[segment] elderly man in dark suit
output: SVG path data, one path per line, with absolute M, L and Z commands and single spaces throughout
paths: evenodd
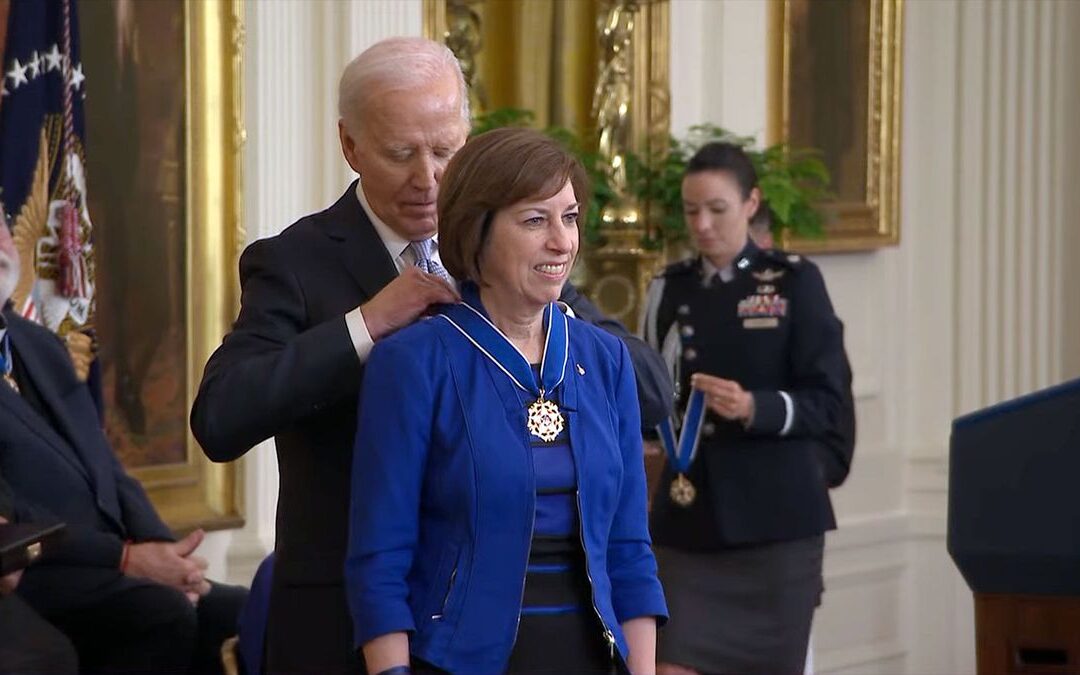
M 344 157 L 360 177 L 331 207 L 300 220 L 275 237 L 254 242 L 241 257 L 242 308 L 233 330 L 209 361 L 192 413 L 192 429 L 211 459 L 232 461 L 263 440 L 275 436 L 280 474 L 275 570 L 271 594 L 266 661 L 271 672 L 346 672 L 362 668 L 353 647 L 343 585 L 352 447 L 364 363 L 374 342 L 417 320 L 431 305 L 458 301 L 457 291 L 438 256 L 436 198 L 443 169 L 469 133 L 468 99 L 458 62 L 444 46 L 419 38 L 392 38 L 372 46 L 346 67 L 339 90 L 339 136 Z M 561 298 L 578 316 L 622 337 L 633 355 L 643 419 L 656 424 L 671 407 L 671 386 L 661 358 L 594 307 L 570 285 Z
M 99 423 L 98 410 L 85 383 L 78 378 L 65 346 L 50 330 L 17 316 L 8 302 L 20 264 L 7 227 L 0 225 L 0 390 L 0 471 L 11 488 L 16 518 L 29 521 L 53 520 L 66 523 L 66 535 L 25 571 L 16 590 L 23 599 L 74 642 L 83 671 L 184 672 L 212 673 L 220 670 L 219 648 L 223 640 L 235 632 L 237 615 L 247 590 L 214 584 L 204 579 L 205 561 L 193 554 L 205 534 L 197 530 L 178 542 L 153 508 L 139 483 L 127 475 L 116 458 Z

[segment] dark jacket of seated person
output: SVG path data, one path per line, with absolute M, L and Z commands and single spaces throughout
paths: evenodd
M 36 610 L 65 632 L 76 646 L 83 669 L 120 668 L 178 672 L 191 668 L 199 672 L 220 671 L 219 644 L 235 632 L 236 617 L 246 596 L 246 589 L 209 583 L 200 575 L 206 563 L 192 553 L 203 536 L 199 531 L 178 542 L 156 512 L 139 483 L 124 471 L 100 426 L 98 410 L 87 386 L 77 377 L 64 344 L 49 330 L 20 317 L 8 306 L 0 323 L 16 387 L 0 382 L 0 470 L 13 490 L 16 518 L 29 521 L 61 521 L 67 524 L 65 536 L 26 571 L 16 591 Z
M 48 673 L 54 675 L 78 673 L 77 662 L 73 646 L 57 629 L 45 621 L 14 592 L 20 582 L 23 571 L 19 570 L 0 577 L 0 674 L 15 673 Z M 10 489 L 0 473 L 0 528 L 6 523 L 13 523 L 15 519 L 13 497 Z

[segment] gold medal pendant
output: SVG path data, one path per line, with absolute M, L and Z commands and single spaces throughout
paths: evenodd
M 694 501 L 696 497 L 696 489 L 692 483 L 688 480 L 684 474 L 679 473 L 672 482 L 670 488 L 670 496 L 673 502 L 677 505 L 685 508 L 690 506 Z
M 564 428 L 564 419 L 556 404 L 541 397 L 529 405 L 527 425 L 528 431 L 545 442 L 550 442 L 556 439 Z

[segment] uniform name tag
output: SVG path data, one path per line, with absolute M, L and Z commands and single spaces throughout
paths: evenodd
M 779 319 L 776 317 L 761 317 L 757 318 L 748 318 L 743 320 L 743 325 L 744 329 L 766 329 L 777 328 L 779 324 Z

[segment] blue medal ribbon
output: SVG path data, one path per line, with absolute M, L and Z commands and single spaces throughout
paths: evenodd
M 460 332 L 483 354 L 489 359 L 520 389 L 542 400 L 563 382 L 568 355 L 568 319 L 555 303 L 548 303 L 543 312 L 543 322 L 546 335 L 541 364 L 539 382 L 528 360 L 486 316 L 479 301 L 478 293 L 472 288 L 462 288 L 463 302 L 441 308 L 438 316 L 447 321 Z
M 694 389 L 691 393 L 685 413 L 680 433 L 677 440 L 674 429 L 674 422 L 672 418 L 666 419 L 656 427 L 662 444 L 667 454 L 671 466 L 677 474 L 686 474 L 696 455 L 706 410 L 704 394 L 701 390 Z
M 13 362 L 11 356 L 9 335 L 6 331 L 0 339 L 0 376 L 10 376 L 13 368 Z

